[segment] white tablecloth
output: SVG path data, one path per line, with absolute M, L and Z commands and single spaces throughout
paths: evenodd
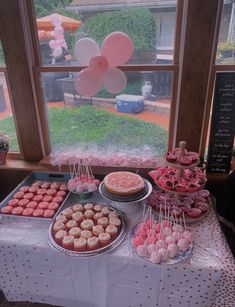
M 235 292 L 234 288 L 235 274 L 234 260 L 221 232 L 214 212 L 211 210 L 207 217 L 198 224 L 191 226 L 195 239 L 193 255 L 188 262 L 176 265 L 155 265 L 140 259 L 134 255 L 129 246 L 128 236 L 122 244 L 110 253 L 89 258 L 80 258 L 67 256 L 51 248 L 47 241 L 46 233 L 49 225 L 48 221 L 17 218 L 4 218 L 0 220 L 0 285 L 8 301 L 27 301 L 47 303 L 62 306 L 87 307 L 153 307 L 157 306 L 166 307 L 187 306 L 194 307 L 224 306 L 229 307 L 235 306 Z M 127 216 L 129 228 L 138 221 L 141 215 L 141 210 Z

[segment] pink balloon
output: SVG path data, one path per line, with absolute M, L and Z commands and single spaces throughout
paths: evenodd
M 55 39 L 63 39 L 64 37 L 64 35 L 63 34 L 59 34 L 55 33 L 54 36 Z
M 50 40 L 49 43 L 50 48 L 53 49 L 58 46 L 57 45 L 57 44 L 55 40 Z
M 65 43 L 65 39 L 58 39 L 57 38 L 56 43 L 58 47 L 63 47 L 63 46 L 66 42 Z
M 54 33 L 55 34 L 62 35 L 64 32 L 64 28 L 61 26 L 59 26 L 55 28 Z
M 127 84 L 127 80 L 126 76 L 120 69 L 116 68 L 112 68 L 108 70 L 103 77 L 103 87 L 109 92 L 113 94 L 115 94 L 119 93 L 125 88 Z
M 108 69 L 109 65 L 107 60 L 104 56 L 100 55 L 96 55 L 98 56 L 94 56 L 90 59 L 89 66 L 89 67 L 97 73 L 100 74 L 104 74 Z
M 101 80 L 99 76 L 94 71 L 89 68 L 86 68 L 80 72 L 78 76 L 75 80 L 75 87 L 78 93 L 83 96 L 89 97 L 93 96 L 100 90 L 101 86 Z
M 125 63 L 131 58 L 133 51 L 133 45 L 132 41 L 129 36 L 125 33 L 121 32 L 114 32 L 110 34 L 104 39 L 101 49 L 101 54 L 105 56 L 107 59 L 111 68 L 119 66 Z

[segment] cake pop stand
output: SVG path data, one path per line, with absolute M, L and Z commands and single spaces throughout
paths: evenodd
M 145 185 L 144 190 L 134 195 L 128 196 L 122 196 L 113 194 L 109 192 L 105 189 L 104 182 L 102 182 L 99 186 L 99 191 L 102 196 L 106 199 L 112 202 L 112 205 L 116 208 L 117 208 L 123 212 L 128 213 L 134 212 L 139 208 L 139 204 L 143 202 L 152 192 L 152 187 L 151 183 L 147 180 L 143 178 Z
M 193 243 L 190 244 L 188 249 L 185 251 L 179 251 L 177 255 L 175 257 L 171 258 L 170 258 L 166 261 L 162 262 L 158 264 L 153 263 L 150 261 L 148 256 L 144 257 L 139 256 L 136 251 L 132 244 L 132 240 L 134 236 L 135 231 L 138 226 L 139 223 L 138 222 L 131 230 L 129 236 L 129 242 L 131 249 L 136 256 L 144 260 L 153 264 L 154 265 L 172 265 L 185 262 L 192 256 L 193 250 Z

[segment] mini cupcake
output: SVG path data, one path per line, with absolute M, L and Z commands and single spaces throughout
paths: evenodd
M 112 210 L 111 210 L 108 216 L 109 218 L 114 217 L 119 217 L 119 215 L 116 211 Z
M 93 225 L 94 227 L 94 222 L 90 219 L 86 219 L 82 221 L 80 225 L 80 227 L 84 230 L 92 230 Z
M 103 217 L 103 213 L 102 212 L 98 212 L 94 214 L 93 218 L 96 222 L 99 218 Z
M 80 236 L 81 237 L 86 239 L 87 241 L 87 239 L 92 237 L 93 236 L 91 231 L 89 230 L 82 230 Z
M 58 232 L 60 230 L 64 230 L 65 228 L 64 222 L 63 224 L 61 221 L 56 221 L 53 226 L 53 230 L 54 232 Z
M 118 228 L 114 225 L 108 225 L 105 230 L 106 233 L 111 234 L 109 235 L 113 238 L 116 237 L 116 236 L 118 232 Z
M 76 221 L 78 223 L 82 222 L 84 218 L 84 216 L 82 212 L 78 211 L 72 214 L 72 219 Z
M 79 203 L 75 204 L 72 208 L 74 212 L 75 212 L 82 211 L 80 212 L 84 211 L 84 207 L 80 204 Z
M 94 215 L 95 214 L 93 210 L 86 210 L 84 213 L 84 217 L 87 219 L 92 219 Z
M 70 229 L 68 233 L 76 238 L 80 237 L 81 231 L 82 230 L 78 227 L 74 227 Z
M 84 209 L 87 210 L 92 210 L 94 206 L 92 203 L 88 203 L 84 205 Z
M 108 245 L 111 241 L 111 237 L 110 234 L 106 233 L 100 233 L 98 237 L 100 245 L 100 246 L 104 246 Z
M 103 206 L 103 205 L 98 204 L 94 206 L 93 210 L 96 212 L 100 212 L 102 210 Z
M 100 225 L 95 225 L 97 226 L 93 226 L 92 231 L 92 233 L 96 236 L 100 235 L 99 234 L 104 232 L 104 228 Z
M 115 217 L 110 217 L 109 220 L 109 224 L 112 225 L 116 226 L 117 227 L 121 225 L 121 220 L 119 218 Z
M 74 220 L 69 220 L 66 224 L 66 228 L 68 229 L 72 229 L 73 227 L 77 227 L 77 222 Z
M 107 227 L 109 223 L 109 221 L 107 217 L 102 217 L 97 220 L 98 225 L 100 225 L 104 227 Z
M 67 219 L 64 215 L 61 214 L 56 217 L 56 221 L 59 221 L 65 224 L 68 220 Z
M 77 239 L 76 237 L 74 240 L 74 250 L 78 252 L 86 251 L 87 249 L 87 240 L 85 238 L 81 237 Z
M 74 237 L 70 235 L 69 236 L 67 235 L 63 238 L 62 242 L 62 246 L 67 249 L 72 250 L 74 245 Z
M 99 248 L 99 241 L 97 237 L 92 237 L 88 239 L 87 242 L 87 246 L 88 250 L 95 250 Z
M 68 233 L 64 230 L 58 230 L 60 231 L 56 232 L 54 238 L 55 236 L 55 241 L 60 244 L 62 243 L 62 241 L 67 234 Z
M 106 206 L 102 208 L 101 212 L 102 212 L 104 216 L 108 216 L 110 212 L 110 209 Z
M 65 209 L 60 213 L 63 215 L 67 218 L 71 218 L 74 213 L 72 209 L 71 208 L 67 208 Z

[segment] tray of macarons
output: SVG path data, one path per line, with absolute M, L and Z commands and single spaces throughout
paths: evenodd
M 66 173 L 33 172 L 29 176 L 24 179 L 0 204 L 0 215 L 4 216 L 24 218 L 51 219 L 55 216 L 56 212 L 62 207 L 69 194 L 67 187 L 67 182 L 71 176 Z
M 70 256 L 89 257 L 109 252 L 115 248 L 124 240 L 126 233 L 126 224 L 124 216 L 121 212 L 109 205 L 98 203 L 76 203 L 76 202 L 71 205 L 59 212 L 50 225 L 48 232 L 48 242 L 54 249 Z

